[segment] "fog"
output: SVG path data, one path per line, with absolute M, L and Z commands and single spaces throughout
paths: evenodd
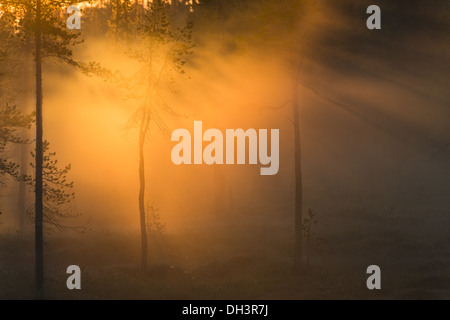
M 450 184 L 449 152 L 444 146 L 450 142 L 450 118 L 448 17 L 442 13 L 448 4 L 440 2 L 424 11 L 416 1 L 407 9 L 381 0 L 383 29 L 372 31 L 365 27 L 367 1 L 358 2 L 347 0 L 337 4 L 332 1 L 318 1 L 303 8 L 302 14 L 286 15 L 291 11 L 281 6 L 258 7 L 258 1 L 226 5 L 220 19 L 209 19 L 212 9 L 206 6 L 194 7 L 193 54 L 187 59 L 185 75 L 173 77 L 173 87 L 162 86 L 161 97 L 176 115 L 160 104 L 155 112 L 161 125 L 151 121 L 145 148 L 146 203 L 154 206 L 166 226 L 167 248 L 176 248 L 172 254 L 159 255 L 153 251 L 155 263 L 191 266 L 221 259 L 211 252 L 198 252 L 193 261 L 186 258 L 193 249 L 174 238 L 199 235 L 203 242 L 221 254 L 223 259 L 260 250 L 252 246 L 258 243 L 275 243 L 272 253 L 277 252 L 287 261 L 292 254 L 294 211 L 294 135 L 292 101 L 293 90 L 299 90 L 304 212 L 309 208 L 318 214 L 317 235 L 329 239 L 328 253 L 336 264 L 371 264 L 351 257 L 371 247 L 370 258 L 386 261 L 381 247 L 398 245 L 393 254 L 398 256 L 398 263 L 424 265 L 411 248 L 416 245 L 425 251 L 428 245 L 437 248 L 431 259 L 438 259 L 448 267 L 449 260 L 439 254 L 448 249 L 448 233 L 444 227 L 449 218 Z M 127 234 L 137 239 L 140 231 L 138 199 L 139 132 L 129 124 L 132 116 L 143 100 L 127 98 L 125 90 L 112 81 L 84 75 L 49 59 L 44 65 L 44 134 L 61 165 L 71 163 L 69 179 L 74 181 L 75 198 L 69 208 L 83 215 L 70 223 L 90 223 L 85 234 L 68 231 L 48 237 L 68 237 L 79 241 L 101 234 Z M 192 134 L 195 120 L 203 121 L 203 129 L 218 128 L 224 135 L 226 129 L 280 129 L 279 172 L 272 176 L 260 176 L 260 165 L 174 165 L 169 157 L 176 142 L 171 142 L 170 135 L 176 128 L 187 128 Z M 141 45 L 132 38 L 131 43 L 116 42 L 108 37 L 91 33 L 84 26 L 80 33 L 86 41 L 74 50 L 74 55 L 85 61 L 96 61 L 106 68 L 132 78 L 142 66 L 128 55 L 126 50 Z M 0 190 L 3 214 L 0 232 L 5 235 L 20 229 L 20 218 L 17 212 L 18 182 Z M 302 61 L 299 84 L 293 89 L 292 59 Z M 130 256 L 137 260 L 139 243 L 136 239 L 134 251 L 116 260 L 118 265 L 131 263 Z M 34 89 L 29 88 L 25 102 L 24 110 L 33 110 Z M 236 240 L 244 234 L 254 234 L 253 240 L 245 244 Z M 361 245 L 355 242 L 354 234 L 369 239 Z M 33 193 L 27 194 L 27 207 L 33 205 Z M 32 234 L 32 221 L 25 228 L 27 234 Z M 279 242 L 285 243 L 282 252 L 275 248 Z M 221 231 L 226 236 L 221 240 L 214 240 Z M 327 260 L 318 254 L 317 264 Z M 392 236 L 393 224 L 398 238 Z M 446 294 L 433 292 L 440 297 Z

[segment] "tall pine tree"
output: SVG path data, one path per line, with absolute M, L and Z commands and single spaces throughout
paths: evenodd
M 44 163 L 44 152 L 45 146 L 43 138 L 43 84 L 42 80 L 43 66 L 46 61 L 63 63 L 76 68 L 86 73 L 97 72 L 105 74 L 98 64 L 79 62 L 73 58 L 72 48 L 82 42 L 79 38 L 80 32 L 73 30 L 69 30 L 66 26 L 67 15 L 65 13 L 68 6 L 78 3 L 73 1 L 65 0 L 0 0 L 0 9 L 3 15 L 11 16 L 10 24 L 13 29 L 14 40 L 22 43 L 30 41 L 34 49 L 35 77 L 35 104 L 36 126 L 35 175 L 34 183 L 35 195 L 35 263 L 36 297 L 41 300 L 44 296 L 44 267 L 43 244 L 44 198 L 43 172 L 45 168 Z

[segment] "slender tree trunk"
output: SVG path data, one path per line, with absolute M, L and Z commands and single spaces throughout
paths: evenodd
M 301 140 L 300 127 L 299 108 L 297 79 L 295 79 L 293 89 L 293 106 L 294 128 L 294 147 L 295 179 L 295 209 L 294 213 L 295 217 L 295 238 L 294 269 L 299 270 L 302 264 L 302 178 L 301 155 Z
M 139 181 L 140 185 L 139 194 L 139 208 L 140 216 L 141 238 L 141 265 L 144 270 L 147 266 L 147 236 L 145 218 L 145 204 L 144 200 L 145 194 L 145 173 L 144 150 L 144 146 L 148 123 L 147 116 L 145 110 L 142 118 L 139 136 Z
M 139 133 L 139 182 L 140 186 L 139 191 L 139 210 L 140 216 L 141 238 L 141 267 L 146 270 L 147 266 L 148 246 L 146 223 L 145 200 L 145 167 L 144 148 L 146 135 L 148 131 L 150 119 L 150 112 L 149 108 L 147 104 L 147 99 L 149 99 L 149 96 L 147 96 L 143 106 L 140 126 Z M 148 95 L 150 93 L 152 74 L 152 53 L 151 51 L 149 61 L 150 61 L 149 80 L 147 91 Z
M 42 109 L 42 72 L 41 49 L 41 29 L 40 25 L 41 15 L 41 1 L 37 0 L 36 13 L 35 49 L 36 75 L 36 157 L 35 198 L 35 266 L 36 288 L 36 299 L 43 299 L 44 264 L 43 251 L 43 182 L 42 178 L 43 154 L 43 132 Z
M 19 218 L 19 226 L 20 232 L 23 236 L 25 232 L 26 203 L 26 182 L 21 180 L 20 182 L 19 180 L 18 199 L 17 207 Z M 23 176 L 27 174 L 27 169 L 26 171 L 27 163 L 27 157 L 28 151 L 27 145 L 20 145 L 20 175 Z M 25 134 L 23 131 L 23 137 Z
M 311 229 L 312 221 L 309 222 L 309 227 L 307 235 L 307 264 L 306 266 L 308 272 L 309 270 L 310 265 L 311 249 Z

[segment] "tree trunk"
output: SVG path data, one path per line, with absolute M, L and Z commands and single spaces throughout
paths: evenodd
M 143 116 L 139 136 L 139 181 L 140 185 L 139 194 L 139 208 L 140 216 L 141 238 L 141 265 L 144 270 L 147 266 L 147 236 L 146 227 L 145 204 L 144 200 L 145 194 L 145 174 L 144 151 L 144 146 L 146 133 L 147 131 L 146 126 L 148 125 L 146 113 Z M 144 123 L 147 122 L 147 125 Z
M 297 271 L 301 268 L 302 262 L 302 184 L 301 151 L 301 140 L 300 127 L 299 108 L 297 79 L 295 78 L 293 90 L 293 106 L 294 128 L 294 161 L 295 165 L 294 169 L 295 173 L 295 209 L 294 213 L 295 217 L 295 240 L 294 267 Z
M 311 221 L 309 221 L 309 227 L 307 235 L 307 258 L 306 269 L 308 273 L 310 265 L 311 249 L 311 227 L 313 222 Z
M 26 208 L 26 182 L 21 180 L 19 181 L 18 198 L 17 207 L 19 218 L 19 229 L 22 236 L 25 234 L 25 230 Z M 26 144 L 20 145 L 20 173 L 21 177 L 27 174 L 26 168 L 28 163 L 27 155 L 29 151 Z M 23 132 L 23 137 L 25 134 Z
M 42 109 L 42 72 L 41 49 L 41 29 L 40 25 L 41 13 L 41 1 L 37 0 L 36 13 L 35 49 L 36 77 L 36 149 L 35 198 L 35 261 L 36 299 L 43 299 L 44 264 L 43 251 L 43 181 L 42 177 L 43 165 L 43 132 Z

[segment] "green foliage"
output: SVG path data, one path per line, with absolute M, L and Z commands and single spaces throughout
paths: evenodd
M 25 128 L 30 129 L 34 120 L 34 113 L 27 115 L 22 114 L 17 108 L 16 106 L 6 103 L 4 107 L 0 111 L 0 151 L 3 151 L 7 144 L 8 143 L 26 143 L 27 141 L 22 139 L 18 134 L 17 131 L 18 128 Z
M 26 57 L 29 51 L 25 48 L 24 44 L 15 38 L 14 15 L 7 13 L 0 14 L 0 97 L 5 100 L 9 101 L 13 100 L 23 93 L 25 88 L 17 88 L 17 82 L 27 65 L 25 62 Z M 23 87 L 23 82 L 20 83 Z
M 138 8 L 133 8 L 133 4 L 131 0 L 112 0 L 110 6 L 111 4 L 111 16 L 108 22 L 108 35 L 116 40 L 120 40 L 124 38 L 128 39 L 132 33 L 134 24 L 136 23 L 136 10 L 132 9 L 142 10 L 142 6 L 141 8 L 136 1 L 135 5 Z
M 12 161 L 8 155 L 8 146 L 11 144 L 19 144 L 28 143 L 29 141 L 21 137 L 17 130 L 22 128 L 29 129 L 34 121 L 34 114 L 24 115 L 17 110 L 16 106 L 5 104 L 5 106 L 0 109 L 0 187 L 5 185 L 8 176 L 17 181 L 29 181 L 31 178 L 20 173 L 19 165 Z
M 307 217 L 303 219 L 302 228 L 303 231 L 307 237 L 314 235 L 314 234 L 312 231 L 312 226 L 313 224 L 317 224 L 316 215 L 310 207 L 308 210 L 308 215 Z
M 165 75 L 169 74 L 173 70 L 179 73 L 184 73 L 183 65 L 186 63 L 185 58 L 194 52 L 192 50 L 194 46 L 192 41 L 193 21 L 187 20 L 183 23 L 178 23 L 176 17 L 170 14 L 170 5 L 155 0 L 144 12 L 144 22 L 138 27 L 140 37 L 144 46 L 140 51 L 134 51 L 134 58 L 143 63 L 150 64 L 155 64 L 162 63 L 160 70 L 153 79 L 156 87 Z
M 41 37 L 41 55 L 43 60 L 49 60 L 69 65 L 88 75 L 98 75 L 103 78 L 111 77 L 110 72 L 95 62 L 82 62 L 74 59 L 72 48 L 84 42 L 80 37 L 80 32 L 76 30 L 69 30 L 66 25 L 67 16 L 65 11 L 67 7 L 82 1 L 60 0 L 41 0 L 41 15 L 39 20 L 37 16 L 36 0 L 30 1 L 26 0 L 0 0 L 1 10 L 3 14 L 0 20 L 4 19 L 10 30 L 9 34 L 12 35 L 11 45 L 18 47 L 29 47 L 32 43 L 34 46 L 35 36 L 39 26 Z M 2 51 L 0 49 L 0 60 Z
M 18 48 L 40 48 L 39 52 L 42 60 L 50 62 L 57 62 L 69 65 L 89 75 L 96 74 L 108 79 L 112 74 L 95 62 L 86 63 L 78 61 L 73 58 L 72 48 L 84 41 L 80 39 L 80 31 L 70 30 L 66 27 L 67 16 L 65 11 L 67 7 L 77 3 L 69 0 L 42 0 L 38 9 L 38 0 L 0 0 L 0 24 L 7 26 L 6 31 L 0 32 L 0 36 L 9 41 L 1 47 L 0 60 L 12 56 L 8 61 L 19 62 L 21 61 L 10 53 L 21 52 Z M 47 227 L 60 230 L 67 228 L 83 231 L 87 226 L 73 226 L 62 224 L 60 218 L 72 218 L 80 216 L 75 213 L 70 213 L 68 205 L 74 198 L 74 193 L 69 191 L 73 186 L 72 182 L 67 182 L 66 178 L 70 169 L 70 165 L 61 169 L 56 166 L 58 160 L 54 160 L 55 153 L 48 152 L 48 142 L 37 141 L 37 144 L 43 143 L 43 188 L 42 193 L 44 204 L 44 222 Z M 15 165 L 8 163 L 7 169 L 14 172 L 18 169 Z M 36 185 L 35 180 L 28 176 L 28 185 Z M 28 211 L 33 215 L 32 206 Z M 40 47 L 36 46 L 40 42 Z M 36 55 L 35 59 L 40 56 Z
M 176 76 L 185 75 L 185 66 L 187 57 L 192 54 L 194 45 L 192 40 L 193 22 L 189 20 L 189 13 L 182 12 L 182 16 L 174 10 L 170 4 L 163 1 L 153 1 L 148 7 L 144 9 L 143 18 L 138 28 L 138 41 L 128 51 L 129 56 L 142 65 L 138 72 L 128 79 L 123 79 L 123 88 L 132 93 L 127 95 L 139 100 L 139 107 L 130 119 L 129 127 L 140 126 L 145 136 L 150 120 L 165 134 L 169 133 L 161 115 L 162 112 L 174 115 L 178 115 L 171 107 L 167 105 L 165 96 L 168 92 L 177 93 L 175 82 Z
M 43 200 L 44 212 L 43 221 L 48 231 L 61 231 L 67 229 L 71 229 L 77 231 L 85 231 L 89 225 L 89 221 L 82 225 L 71 225 L 63 223 L 62 219 L 81 217 L 82 214 L 71 212 L 69 204 L 75 199 L 75 194 L 72 190 L 74 185 L 72 181 L 68 181 L 67 176 L 71 168 L 70 163 L 62 168 L 58 167 L 58 160 L 55 158 L 56 152 L 49 152 L 49 141 L 43 141 Z M 34 219 L 34 206 L 31 206 L 28 210 L 30 217 Z M 28 183 L 31 187 L 35 185 L 35 179 L 31 179 Z M 35 168 L 35 163 L 29 163 L 34 168 Z M 32 152 L 32 157 L 36 156 Z
M 119 80 L 121 75 L 120 75 L 118 71 L 114 72 L 104 67 L 99 63 L 94 61 L 89 61 L 91 62 L 77 62 L 74 66 L 81 72 L 87 76 L 91 77 L 95 75 L 97 77 L 104 80 L 105 81 L 118 81 L 118 78 Z
M 317 214 L 310 208 L 308 210 L 308 216 L 303 219 L 302 228 L 304 235 L 306 250 L 307 267 L 309 269 L 312 250 L 313 247 L 319 250 L 320 247 L 328 241 L 324 238 L 320 238 L 316 237 L 316 235 L 313 231 L 313 225 L 318 223 L 317 217 L 316 219 Z
M 10 20 L 10 25 L 14 30 L 14 37 L 19 40 L 24 42 L 34 40 L 34 35 L 38 26 L 40 27 L 42 38 L 42 57 L 50 57 L 60 61 L 73 63 L 72 54 L 70 47 L 83 41 L 78 40 L 79 33 L 68 30 L 65 24 L 64 9 L 73 3 L 73 1 L 41 1 L 41 15 L 38 21 L 36 5 L 38 1 L 10 0 L 0 0 L 1 9 L 6 15 L 11 16 Z
M 9 144 L 18 144 L 29 143 L 29 141 L 21 137 L 17 130 L 22 128 L 29 129 L 34 121 L 34 114 L 24 115 L 14 106 L 7 103 L 3 108 L 0 109 L 0 185 L 5 184 L 5 176 L 8 175 L 12 177 L 16 180 L 26 180 L 29 178 L 20 174 L 19 167 L 15 162 L 11 161 L 5 153 Z
M 155 234 L 162 234 L 165 232 L 166 228 L 166 224 L 161 222 L 161 218 L 159 212 L 158 214 L 159 209 L 154 206 L 153 204 L 147 203 L 146 210 L 146 228 L 149 235 Z

